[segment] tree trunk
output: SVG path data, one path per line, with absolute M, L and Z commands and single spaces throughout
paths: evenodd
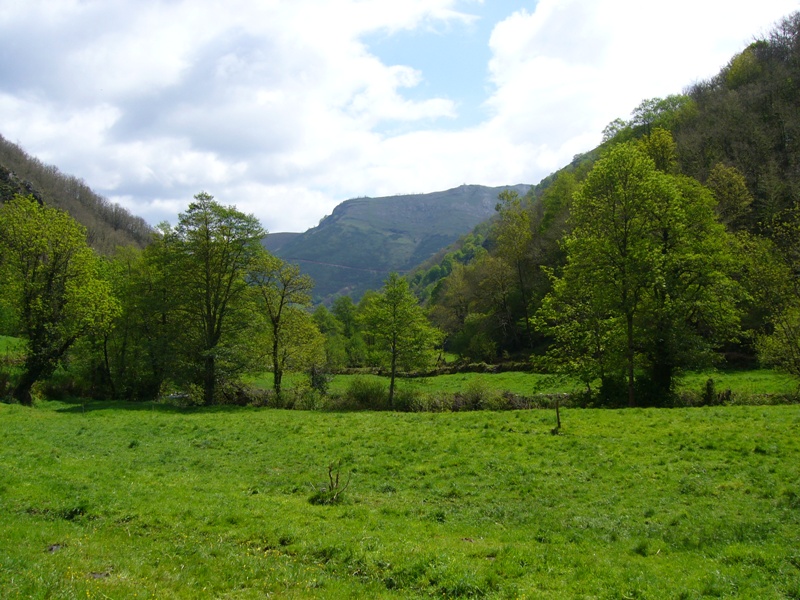
M 215 381 L 216 377 L 215 368 L 215 358 L 213 354 L 208 354 L 205 359 L 204 388 L 204 402 L 206 405 L 210 405 L 214 403 Z
M 107 380 L 111 389 L 112 398 L 117 399 L 117 394 L 110 364 L 110 359 L 108 349 L 108 334 L 105 334 L 103 338 L 103 360 L 104 376 Z M 123 353 L 124 351 L 124 345 L 123 347 Z
M 395 383 L 397 362 L 397 349 L 392 349 L 391 365 L 390 382 L 388 404 L 389 410 L 393 410 L 393 400 L 395 387 Z
M 279 346 L 277 332 L 274 336 L 272 352 L 273 372 L 274 377 L 273 388 L 277 398 L 280 398 L 281 394 L 282 378 L 282 370 L 279 358 Z
M 632 407 L 636 406 L 634 386 L 634 352 L 633 329 L 633 315 L 629 314 L 626 315 L 627 327 L 627 376 L 628 398 L 628 405 Z
M 12 397 L 24 406 L 32 406 L 32 399 L 31 390 L 33 386 L 45 372 L 45 366 L 37 361 L 32 362 L 26 361 L 25 367 L 21 377 L 14 389 L 12 393 Z
M 523 306 L 523 314 L 525 321 L 526 332 L 528 345 L 529 349 L 533 347 L 533 336 L 528 313 L 528 301 L 524 281 L 521 262 L 517 262 L 518 277 Z

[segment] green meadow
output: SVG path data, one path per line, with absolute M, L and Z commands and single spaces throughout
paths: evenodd
M 0 404 L 0 588 L 3 598 L 489 598 L 800 598 L 800 406 L 735 406 L 673 409 L 561 410 L 563 432 L 552 436 L 553 410 L 441 413 L 321 412 L 229 407 L 179 409 L 165 405 L 104 402 L 80 404 L 44 401 L 31 408 Z

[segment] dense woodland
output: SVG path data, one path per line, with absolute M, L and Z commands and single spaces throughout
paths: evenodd
M 533 355 L 535 365 L 580 376 L 608 402 L 618 402 L 637 388 L 643 402 L 663 403 L 680 371 L 715 362 L 752 364 L 756 359 L 800 375 L 797 313 L 800 297 L 800 208 L 798 204 L 798 107 L 800 100 L 800 17 L 796 13 L 782 21 L 768 37 L 751 44 L 710 81 L 699 82 L 680 95 L 644 101 L 627 121 L 619 119 L 607 126 L 603 145 L 543 181 L 523 198 L 500 198 L 495 221 L 476 230 L 437 263 L 419 269 L 412 279 L 413 287 L 427 302 L 432 320 L 447 334 L 445 347 L 476 362 Z M 642 247 L 627 246 L 633 233 Z M 637 194 L 642 204 L 629 204 Z
M 794 14 L 732 59 L 714 79 L 696 84 L 680 95 L 644 101 L 627 120 L 617 119 L 605 129 L 603 144 L 521 195 L 510 189 L 498 195 L 495 216 L 407 278 L 390 275 L 381 290 L 368 292 L 357 303 L 343 295 L 328 305 L 312 306 L 313 281 L 298 267 L 267 252 L 260 243 L 265 233 L 256 219 L 201 192 L 173 225 L 153 232 L 140 220 L 92 194 L 85 185 L 35 161 L 31 170 L 4 140 L 0 181 L 5 202 L 0 209 L 0 333 L 24 339 L 24 359 L 5 361 L 0 392 L 28 405 L 38 384 L 94 397 L 140 399 L 171 395 L 195 403 L 248 401 L 254 392 L 242 383 L 242 374 L 272 371 L 274 404 L 284 403 L 283 372 L 308 372 L 310 394 L 324 394 L 328 374 L 346 369 L 376 369 L 389 375 L 388 408 L 395 408 L 395 376 L 442 366 L 443 351 L 456 355 L 459 364 L 508 362 L 576 379 L 591 402 L 608 405 L 671 405 L 680 374 L 714 364 L 771 364 L 800 377 L 800 146 L 800 14 Z

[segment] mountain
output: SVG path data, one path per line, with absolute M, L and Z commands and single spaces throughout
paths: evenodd
M 266 249 L 273 254 L 278 252 L 283 246 L 296 237 L 301 235 L 300 233 L 282 232 L 278 232 L 274 233 L 270 233 L 263 241 L 263 244 Z
M 265 246 L 283 259 L 300 265 L 302 270 L 315 280 L 315 300 L 322 301 L 338 295 L 349 295 L 357 300 L 367 289 L 378 289 L 390 272 L 404 273 L 412 269 L 493 215 L 499 192 L 510 188 L 523 196 L 531 186 L 521 185 L 495 187 L 464 185 L 443 192 L 375 198 L 360 198 L 348 200 L 339 205 L 315 227 L 299 235 L 273 234 L 267 236 Z
M 0 203 L 12 198 L 17 194 L 32 195 L 39 201 L 67 212 L 87 229 L 87 238 L 90 246 L 102 253 L 109 254 L 118 246 L 133 245 L 144 246 L 149 240 L 153 230 L 142 218 L 133 215 L 125 209 L 96 194 L 81 179 L 61 173 L 55 166 L 47 165 L 29 155 L 19 147 L 0 136 Z

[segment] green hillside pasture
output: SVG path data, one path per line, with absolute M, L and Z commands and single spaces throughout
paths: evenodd
M 798 393 L 798 380 L 790 375 L 767 369 L 758 369 L 756 370 L 728 371 L 707 371 L 688 374 L 680 380 L 678 387 L 679 391 L 684 390 L 700 391 L 704 389 L 708 380 L 713 379 L 716 391 L 723 391 L 729 389 L 736 395 L 742 396 L 779 395 L 790 395 Z
M 471 388 L 484 388 L 499 393 L 506 392 L 523 395 L 563 393 L 576 390 L 580 384 L 573 381 L 549 375 L 521 372 L 503 372 L 499 373 L 466 373 L 439 375 L 431 377 L 398 378 L 398 387 L 423 393 L 456 393 L 463 392 Z M 362 375 L 340 374 L 333 376 L 329 389 L 331 393 L 344 393 L 355 378 L 384 383 L 388 391 L 389 377 L 367 374 Z M 307 384 L 309 378 L 304 374 L 293 373 L 284 375 L 284 385 L 295 387 Z M 257 387 L 272 388 L 272 373 L 265 373 L 250 380 Z
M 460 598 L 800 598 L 800 406 L 562 411 L 563 435 L 551 435 L 551 411 L 398 414 L 369 412 L 335 413 L 239 408 L 180 410 L 162 406 L 101 403 L 78 406 L 46 401 L 33 409 L 0 404 L 0 587 L 2 598 Z M 312 494 L 328 480 L 328 465 L 341 460 L 340 489 L 349 481 L 337 504 L 311 504 Z

